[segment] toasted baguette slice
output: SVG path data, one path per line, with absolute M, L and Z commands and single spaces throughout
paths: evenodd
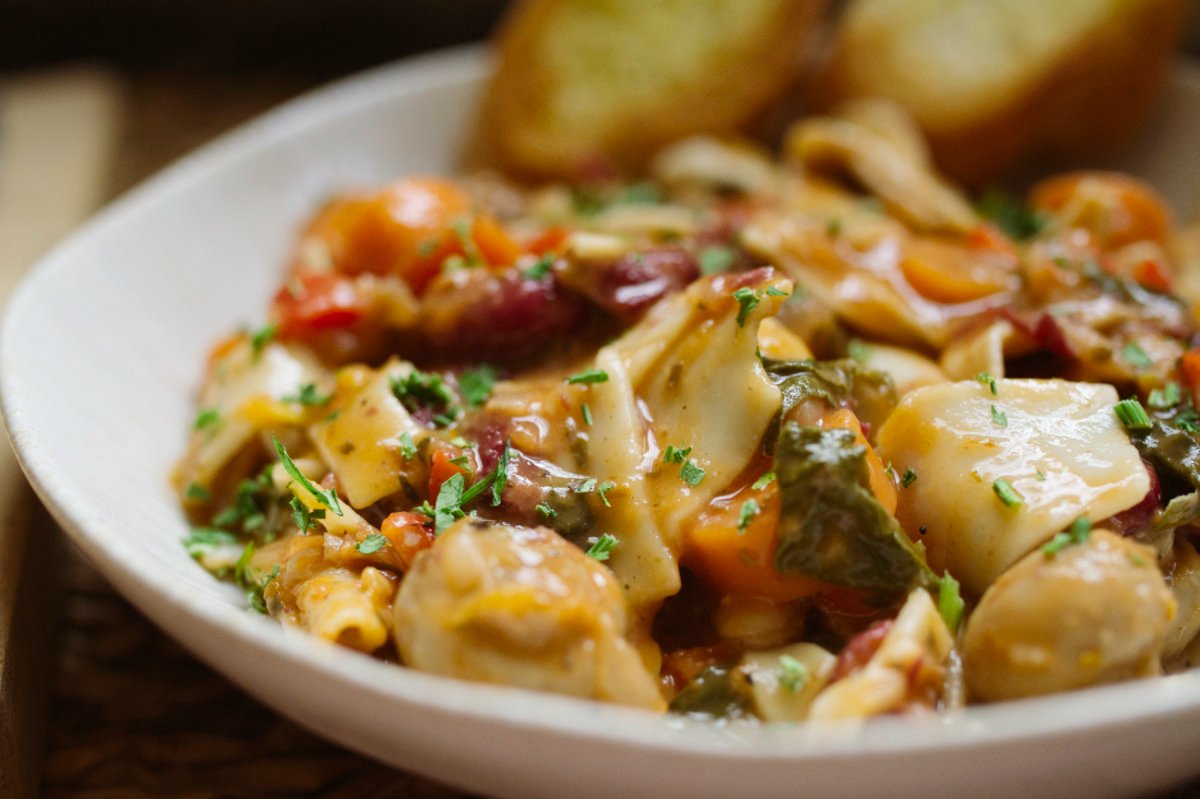
M 851 97 L 882 96 L 897 100 L 913 114 L 928 136 L 937 162 L 950 176 L 974 185 L 992 178 L 1034 151 L 1086 153 L 1118 144 L 1134 132 L 1156 99 L 1181 23 L 1185 0 L 855 0 L 848 8 L 837 33 L 829 72 L 822 84 L 823 103 L 830 106 Z
M 691 133 L 730 133 L 744 128 L 791 87 L 802 63 L 803 45 L 825 5 L 825 0 L 524 0 L 516 5 L 500 31 L 497 69 L 484 100 L 475 153 L 510 172 L 527 177 L 574 177 L 597 163 L 635 171 L 662 145 Z

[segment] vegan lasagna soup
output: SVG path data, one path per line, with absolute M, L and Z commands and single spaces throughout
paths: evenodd
M 205 366 L 193 428 L 175 477 L 192 529 L 183 546 L 208 570 L 244 588 L 250 608 L 337 644 L 424 672 L 698 716 L 773 722 L 928 712 L 1140 678 L 1189 667 L 1200 655 L 1200 420 L 1195 409 L 1200 363 L 1188 295 L 1200 270 L 1200 233 L 1179 226 L 1151 187 L 1124 175 L 1083 171 L 1042 181 L 1024 201 L 991 193 L 974 204 L 935 174 L 910 123 L 891 106 L 859 103 L 836 117 L 808 118 L 791 129 L 778 161 L 743 145 L 690 138 L 658 154 L 644 183 L 597 177 L 568 186 L 517 187 L 494 177 L 414 177 L 329 201 L 302 229 L 263 325 L 217 342 Z

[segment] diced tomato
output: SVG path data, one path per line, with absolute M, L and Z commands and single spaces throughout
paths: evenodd
M 279 325 L 278 333 L 281 338 L 305 340 L 319 331 L 351 327 L 365 317 L 369 310 L 368 302 L 357 289 L 352 279 L 331 273 L 302 273 L 294 276 L 276 296 L 274 302 L 274 313 Z
M 432 453 L 429 482 L 429 496 L 431 503 L 435 500 L 444 482 L 456 474 L 461 474 L 466 480 L 470 475 L 470 470 L 464 465 L 452 462 L 452 460 L 462 457 L 467 451 L 448 444 L 438 444 Z
M 417 554 L 433 545 L 436 537 L 427 517 L 414 512 L 399 512 L 389 515 L 383 522 L 380 531 L 388 540 L 402 569 L 406 571 L 412 566 Z
M 1186 388 L 1192 392 L 1193 402 L 1200 407 L 1200 348 L 1194 348 L 1185 353 L 1182 357 L 1180 363 L 1181 378 Z
M 1133 276 L 1135 281 L 1144 287 L 1160 293 L 1168 293 L 1172 292 L 1173 280 L 1171 274 L 1164 264 L 1155 259 L 1147 259 L 1140 262 L 1134 267 Z
M 547 229 L 537 236 L 525 243 L 525 249 L 529 252 L 536 255 L 542 255 L 553 252 L 560 252 L 564 247 L 569 234 L 567 228 L 560 226 L 554 226 Z
M 967 243 L 972 249 L 989 251 L 1014 258 L 1019 257 L 1019 252 L 1013 241 L 997 227 L 989 223 L 983 223 L 972 229 L 967 237 Z

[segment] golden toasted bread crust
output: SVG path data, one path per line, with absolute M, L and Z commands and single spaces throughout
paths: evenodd
M 940 80 L 938 70 L 924 70 L 920 87 L 904 83 L 912 76 L 876 68 L 870 63 L 888 44 L 877 41 L 878 36 L 909 37 L 938 45 L 925 24 L 882 26 L 870 16 L 891 0 L 859 0 L 849 12 L 834 44 L 834 53 L 819 92 L 818 105 L 830 107 L 853 97 L 884 96 L 903 102 L 924 129 L 939 167 L 954 179 L 972 186 L 987 182 L 1031 155 L 1049 153 L 1086 155 L 1121 144 L 1136 130 L 1156 101 L 1178 36 L 1184 8 L 1184 0 L 1145 0 L 1138 2 L 1095 0 L 1093 11 L 1103 11 L 1056 32 L 1061 39 L 1045 47 L 1054 54 L 1031 71 L 1028 65 L 1014 62 L 978 81 L 982 96 L 965 92 L 972 84 L 955 75 Z M 945 42 L 946 51 L 932 57 L 933 63 L 948 59 L 950 53 L 970 53 L 971 41 Z M 944 7 L 978 4 L 979 0 L 935 0 Z M 958 36 L 987 35 L 964 25 Z M 1022 2 L 1009 2 L 1010 13 L 1019 13 Z M 1026 5 L 1042 4 L 1045 0 L 1026 0 Z
M 727 134 L 744 129 L 791 87 L 801 66 L 803 46 L 825 6 L 825 0 L 755 0 L 747 3 L 712 0 L 647 4 L 639 0 L 525 0 L 516 5 L 500 31 L 496 48 L 496 72 L 485 94 L 475 142 L 477 158 L 524 177 L 574 177 L 598 163 L 626 171 L 637 171 L 662 145 L 693 132 Z M 591 26 L 579 22 L 590 15 L 597 21 Z

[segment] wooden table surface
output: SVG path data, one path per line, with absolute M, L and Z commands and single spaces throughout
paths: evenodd
M 43 543 L 34 552 L 55 559 L 62 583 L 61 612 L 54 626 L 56 653 L 41 774 L 41 795 L 50 799 L 137 799 L 141 797 L 321 797 L 325 799 L 444 798 L 462 796 L 455 791 L 386 767 L 335 746 L 277 716 L 186 653 L 120 598 L 68 543 L 55 540 L 59 534 L 43 510 L 33 506 L 30 533 Z M 309 87 L 303 79 L 274 75 L 215 78 L 163 74 L 122 79 L 123 124 L 104 193 L 112 197 L 214 135 Z M 1174 790 L 1167 796 L 1200 798 L 1199 784 Z M 38 612 L 43 621 L 56 605 L 48 600 Z

